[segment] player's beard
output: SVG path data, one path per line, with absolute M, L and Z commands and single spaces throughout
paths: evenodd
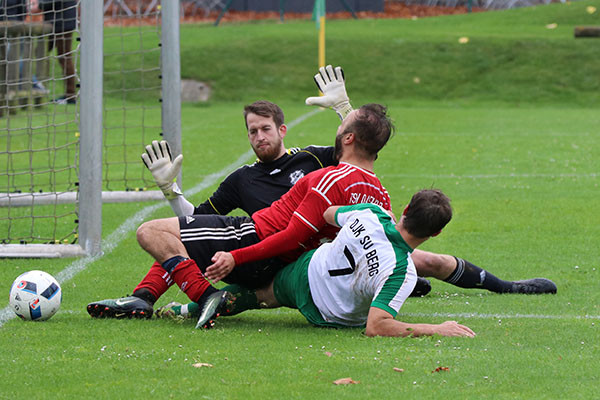
M 279 158 L 281 145 L 282 142 L 280 138 L 276 143 L 268 143 L 268 146 L 262 149 L 258 147 L 252 147 L 255 153 L 259 160 L 266 163 L 274 161 Z
M 344 135 L 337 135 L 335 140 L 334 151 L 334 156 L 335 160 L 339 161 L 339 160 L 342 156 L 343 151 L 342 144 L 342 140 Z

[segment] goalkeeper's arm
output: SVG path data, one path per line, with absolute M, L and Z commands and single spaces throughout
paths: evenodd
M 338 66 L 334 69 L 331 65 L 319 68 L 319 73 L 314 76 L 315 83 L 324 96 L 306 98 L 306 105 L 314 105 L 322 107 L 331 108 L 337 113 L 341 120 L 344 120 L 349 113 L 353 110 L 346 92 L 344 75 L 342 68 Z
M 190 215 L 194 213 L 194 206 L 183 195 L 175 180 L 181 170 L 183 155 L 179 155 L 173 160 L 168 142 L 164 141 L 159 142 L 155 140 L 151 145 L 146 146 L 146 152 L 141 156 L 144 163 L 151 173 L 157 185 L 161 190 L 177 216 Z
M 170 205 L 172 209 L 177 216 L 181 216 L 190 215 L 194 214 L 194 205 L 185 198 L 183 194 L 181 194 L 176 196 L 176 197 L 172 199 L 168 199 Z

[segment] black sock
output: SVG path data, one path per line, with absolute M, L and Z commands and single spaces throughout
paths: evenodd
M 177 265 L 181 262 L 187 260 L 187 258 L 178 255 L 168 259 L 161 264 L 162 267 L 170 274 L 171 274 Z
M 200 309 L 201 311 L 207 298 L 214 293 L 220 291 L 212 286 L 208 286 L 199 299 L 195 300 L 195 302 L 199 304 L 201 308 Z
M 444 281 L 459 287 L 466 288 L 475 288 L 486 289 L 493 292 L 500 293 L 510 292 L 512 288 L 512 282 L 499 279 L 492 274 L 461 258 L 455 257 L 457 261 L 457 267 L 449 277 L 444 280 Z
M 145 288 L 141 288 L 133 293 L 132 296 L 137 297 L 144 300 L 153 306 L 156 301 L 156 299 L 149 290 Z

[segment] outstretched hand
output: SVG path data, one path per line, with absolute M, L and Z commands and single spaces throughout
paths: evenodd
M 438 331 L 437 333 L 443 336 L 462 336 L 473 337 L 476 335 L 474 331 L 472 331 L 469 327 L 459 324 L 455 321 L 446 321 L 439 325 Z
M 212 264 L 208 266 L 206 270 L 205 277 L 212 281 L 216 283 L 224 278 L 232 271 L 235 266 L 235 261 L 231 253 L 227 252 L 219 251 L 211 258 Z
M 338 66 L 334 69 L 331 65 L 319 68 L 319 73 L 314 76 L 315 83 L 324 96 L 310 97 L 305 100 L 307 105 L 312 105 L 329 108 L 330 107 L 339 115 L 342 120 L 352 111 L 348 96 L 346 92 L 344 74 L 342 68 Z
M 151 173 L 157 185 L 161 190 L 167 199 L 172 199 L 181 194 L 181 191 L 174 181 L 180 172 L 182 167 L 183 155 L 179 155 L 173 160 L 170 148 L 167 141 L 163 140 L 159 142 L 154 140 L 151 145 L 146 146 L 146 152 L 141 155 L 142 160 Z

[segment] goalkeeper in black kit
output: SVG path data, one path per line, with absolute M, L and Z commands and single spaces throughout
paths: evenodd
M 144 162 L 151 172 L 157 184 L 164 194 L 176 215 L 181 216 L 197 214 L 226 214 L 235 209 L 241 209 L 250 215 L 277 200 L 293 186 L 298 179 L 317 169 L 337 164 L 334 147 L 310 146 L 303 148 L 286 149 L 283 142 L 287 131 L 282 110 L 276 104 L 261 100 L 244 107 L 244 115 L 249 141 L 257 157 L 256 163 L 242 166 L 227 177 L 208 200 L 196 207 L 185 198 L 174 180 L 181 170 L 183 156 L 179 155 L 173 160 L 167 142 L 153 142 L 142 156 Z M 419 276 L 437 278 L 460 287 L 484 289 L 499 293 L 523 293 L 527 294 L 556 293 L 556 287 L 552 281 L 542 278 L 514 282 L 503 280 L 465 260 L 454 256 L 437 254 L 416 249 L 412 255 Z M 154 302 L 174 283 L 159 263 L 155 263 L 146 276 L 135 289 L 130 302 L 117 302 L 128 306 L 120 307 L 113 299 L 89 304 L 107 306 L 106 313 L 98 316 L 88 305 L 88 312 L 95 317 L 124 317 L 139 316 L 148 317 L 152 315 Z M 353 110 L 346 92 L 343 72 L 340 67 L 334 68 L 328 66 L 319 70 L 314 79 L 324 95 L 319 97 L 310 97 L 305 100 L 308 105 L 314 105 L 333 109 L 342 120 Z M 420 277 L 412 296 L 426 295 L 431 289 L 429 281 Z M 270 277 L 265 282 L 257 281 L 253 286 L 257 288 L 270 284 Z M 193 306 L 192 315 L 199 308 Z M 182 315 L 188 313 L 185 305 Z

